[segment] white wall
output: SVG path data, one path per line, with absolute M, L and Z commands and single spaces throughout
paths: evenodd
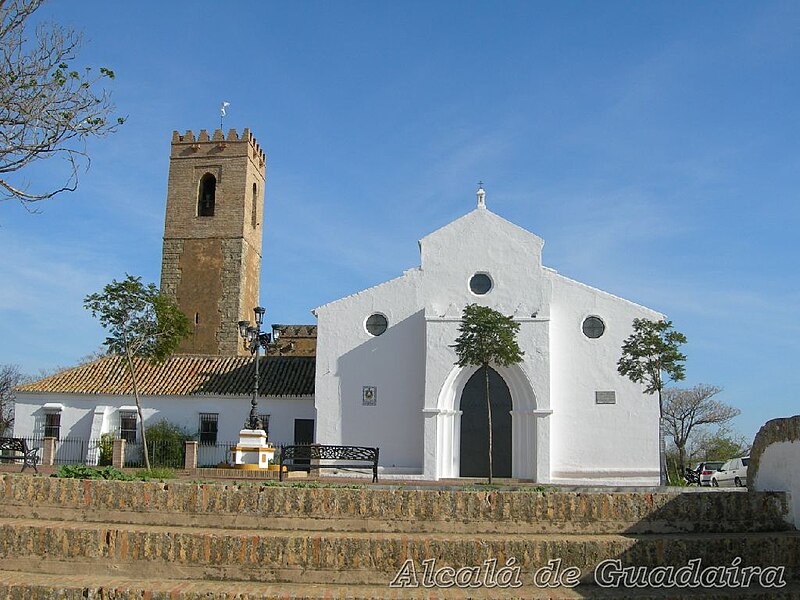
M 316 441 L 322 444 L 335 444 L 376 446 L 380 448 L 380 464 L 386 467 L 420 469 L 422 464 L 422 411 L 424 396 L 425 359 L 424 354 L 424 320 L 421 312 L 419 289 L 419 270 L 411 270 L 401 277 L 318 309 L 318 334 L 315 391 L 317 418 Z M 385 315 L 389 324 L 387 332 L 375 338 L 365 330 L 365 320 L 376 311 Z M 364 406 L 362 400 L 363 386 L 377 386 L 376 406 Z
M 759 465 L 754 481 L 747 483 L 751 488 L 757 491 L 780 491 L 789 492 L 792 509 L 793 526 L 800 529 L 800 441 L 782 441 L 772 443 L 765 448 L 759 459 Z
M 431 317 L 461 317 L 463 307 L 471 303 L 489 306 L 505 314 L 521 318 L 530 318 L 532 314 L 546 315 L 550 296 L 549 283 L 544 279 L 541 267 L 541 252 L 544 242 L 539 238 L 487 210 L 477 209 L 425 237 L 420 241 L 421 269 L 423 275 L 425 315 Z M 480 296 L 473 294 L 469 287 L 470 278 L 479 271 L 489 274 L 495 284 L 488 294 Z
M 96 406 L 107 406 L 104 422 L 101 433 L 116 432 L 119 426 L 119 407 L 124 406 L 134 406 L 136 401 L 130 396 L 112 396 L 68 394 L 50 394 L 19 392 L 16 398 L 14 435 L 20 437 L 43 436 L 45 413 L 42 407 L 46 403 L 61 403 L 64 407 L 61 416 L 61 437 L 91 438 Z M 174 396 L 160 397 L 144 396 L 141 401 L 146 427 L 164 419 L 183 427 L 193 433 L 199 431 L 199 413 L 219 413 L 218 442 L 236 441 L 250 410 L 250 397 L 192 396 Z M 313 397 L 259 398 L 259 414 L 270 414 L 269 437 L 274 444 L 294 442 L 294 418 L 315 419 Z
M 631 334 L 633 318 L 661 319 L 664 315 L 551 272 L 553 287 L 553 301 L 551 308 L 552 406 L 554 413 L 552 436 L 552 458 L 553 482 L 594 483 L 600 478 L 605 482 L 623 482 L 656 485 L 659 481 L 658 396 L 644 395 L 641 386 L 618 374 L 617 365 L 624 340 Z M 588 315 L 600 317 L 605 325 L 605 332 L 600 338 L 590 339 L 582 333 L 582 323 Z M 595 391 L 615 391 L 617 404 L 595 404 Z

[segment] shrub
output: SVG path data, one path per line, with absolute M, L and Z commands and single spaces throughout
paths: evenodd
M 99 450 L 98 465 L 101 466 L 108 466 L 112 465 L 113 457 L 113 434 L 106 433 L 101 435 L 100 441 L 98 445 Z
M 280 463 L 281 456 L 281 452 L 280 448 L 276 448 L 274 452 L 273 458 L 268 461 L 269 466 L 270 465 L 279 465 Z
M 185 442 L 193 437 L 187 430 L 167 420 L 163 419 L 146 429 L 147 441 L 151 467 L 184 468 Z
M 134 481 L 138 480 L 141 481 L 173 479 L 177 477 L 175 471 L 171 469 L 161 468 L 137 471 L 135 475 L 129 474 L 110 466 L 99 468 L 83 465 L 62 465 L 56 474 L 51 477 L 80 479 Z
M 62 465 L 54 476 L 61 478 L 88 479 L 97 479 L 112 480 L 131 481 L 136 478 L 123 472 L 113 467 L 109 466 L 101 468 L 97 468 L 84 465 Z

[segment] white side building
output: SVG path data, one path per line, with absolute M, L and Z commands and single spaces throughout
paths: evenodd
M 32 439 L 34 445 L 45 436 L 58 438 L 56 461 L 95 463 L 97 442 L 105 434 L 124 439 L 130 444 L 140 444 L 139 422 L 126 361 L 123 356 L 109 356 L 17 388 L 15 404 L 14 436 Z M 226 461 L 226 446 L 235 443 L 250 411 L 254 376 L 254 361 L 251 357 L 187 356 L 172 356 L 159 365 L 140 360 L 135 360 L 145 426 L 150 427 L 162 420 L 178 426 L 200 441 L 198 465 L 211 465 Z M 313 442 L 314 414 L 313 404 L 314 356 L 268 356 L 260 359 L 258 410 L 271 442 L 275 445 Z
M 491 370 L 493 426 L 493 474 L 549 483 L 657 485 L 659 480 L 658 400 L 616 372 L 623 340 L 631 333 L 633 318 L 662 319 L 662 314 L 572 280 L 541 264 L 543 240 L 486 209 L 483 189 L 478 192 L 478 208 L 420 240 L 421 264 L 400 277 L 314 309 L 318 324 L 315 394 L 317 443 L 379 446 L 382 471 L 435 479 L 485 475 L 488 470 L 488 432 L 483 375 L 474 368 L 457 368 L 454 344 L 464 306 L 473 302 L 512 316 L 520 325 L 518 340 L 525 357 L 519 365 Z

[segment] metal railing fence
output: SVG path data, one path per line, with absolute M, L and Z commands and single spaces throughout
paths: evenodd
M 101 439 L 89 439 L 77 437 L 56 438 L 55 446 L 54 465 L 77 465 L 104 466 L 112 464 L 113 438 L 104 435 Z M 182 441 L 160 440 L 148 441 L 148 447 L 151 467 L 180 469 L 184 468 L 185 462 L 186 444 Z M 232 463 L 232 449 L 239 441 L 218 441 L 214 443 L 198 443 L 197 448 L 197 467 L 209 468 Z M 142 443 L 127 442 L 125 448 L 125 467 L 145 468 Z M 43 459 L 44 436 L 30 436 L 24 438 L 29 448 L 40 448 L 39 457 Z M 270 440 L 277 453 L 282 445 L 292 444 L 290 442 L 279 442 Z

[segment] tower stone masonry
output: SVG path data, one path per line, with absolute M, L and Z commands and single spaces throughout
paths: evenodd
M 185 354 L 234 355 L 247 353 L 240 342 L 237 321 L 253 319 L 252 308 L 258 305 L 261 257 L 266 156 L 248 128 L 239 136 L 233 128 L 226 135 L 218 128 L 211 137 L 205 129 L 196 136 L 191 130 L 182 135 L 175 131 L 172 136 L 161 273 L 161 292 L 174 299 L 193 324 L 193 334 L 183 342 L 178 352 Z

